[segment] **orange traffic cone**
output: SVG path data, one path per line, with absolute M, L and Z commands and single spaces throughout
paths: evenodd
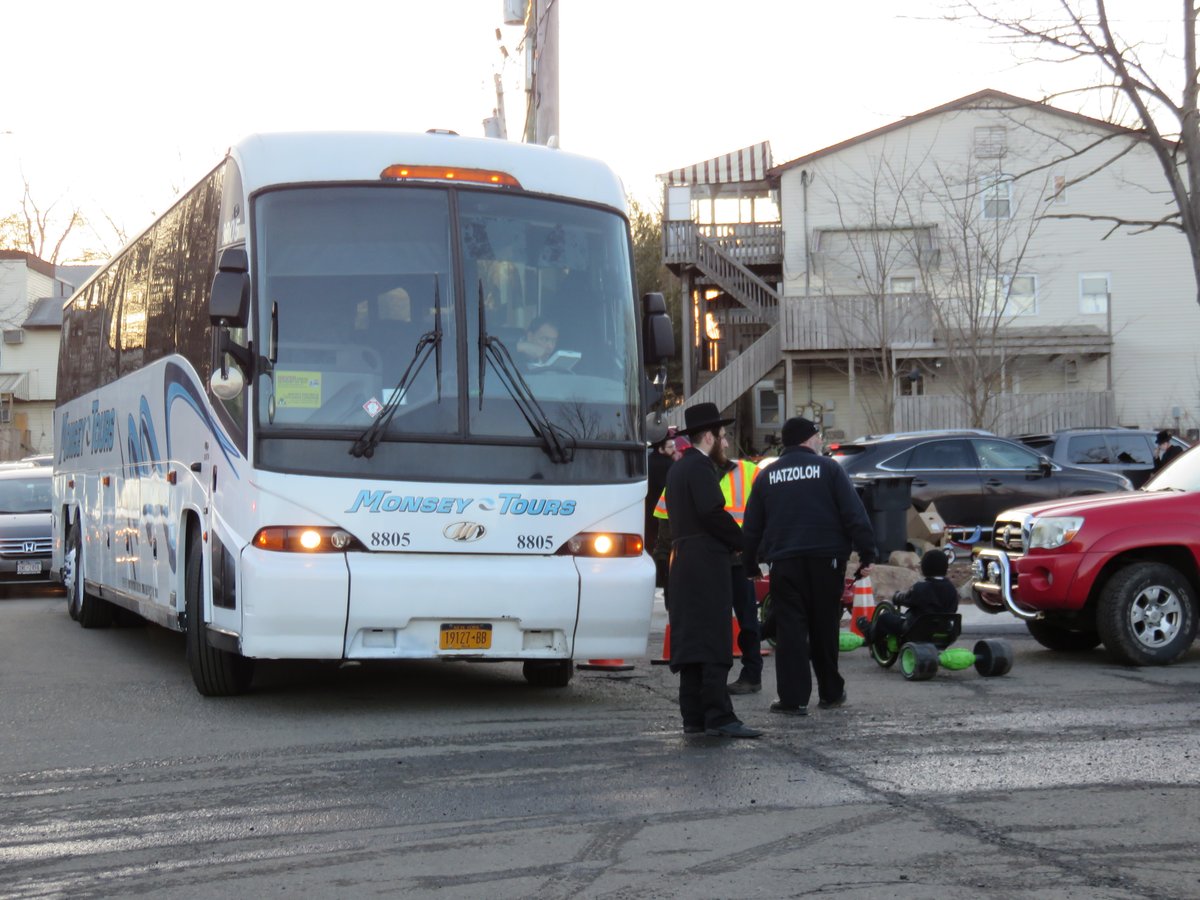
M 853 585 L 853 604 L 851 609 L 849 627 L 851 632 L 865 638 L 856 621 L 861 616 L 865 616 L 869 621 L 873 616 L 875 609 L 875 601 L 870 576 L 864 576 L 855 581 Z
M 584 663 L 577 663 L 576 668 L 582 670 L 615 671 L 629 671 L 636 667 L 632 664 L 628 664 L 622 659 L 591 659 Z
M 661 657 L 650 661 L 652 665 L 664 665 L 670 663 L 670 625 L 668 621 L 664 634 L 663 647 Z

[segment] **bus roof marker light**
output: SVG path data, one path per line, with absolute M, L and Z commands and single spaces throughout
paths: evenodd
M 397 181 L 408 180 L 441 181 L 454 181 L 521 189 L 521 185 L 515 177 L 503 171 L 469 168 L 451 168 L 428 165 L 417 165 L 396 164 L 386 167 L 381 173 L 380 180 Z

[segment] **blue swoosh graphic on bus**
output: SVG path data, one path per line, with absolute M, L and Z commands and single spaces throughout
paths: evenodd
M 159 453 L 152 415 L 146 398 L 143 395 L 140 399 L 140 426 L 131 413 L 127 418 L 127 443 L 129 464 L 133 472 L 139 476 L 146 476 L 154 472 L 162 475 L 166 467 Z
M 241 458 L 237 448 L 207 411 L 204 400 L 180 366 L 174 363 L 167 363 L 164 375 L 166 386 L 165 406 L 166 412 L 166 436 L 168 457 L 173 458 L 171 442 L 172 431 L 170 422 L 172 407 L 175 400 L 181 400 L 187 404 L 205 424 L 231 467 L 234 477 L 240 479 L 236 467 L 232 466 L 234 458 Z

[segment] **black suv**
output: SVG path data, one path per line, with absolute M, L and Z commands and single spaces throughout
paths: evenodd
M 913 505 L 922 511 L 932 502 L 947 525 L 990 528 L 1000 512 L 1016 506 L 1053 499 L 1133 489 L 1130 480 L 1122 475 L 1061 465 L 1018 442 L 977 431 L 950 431 L 942 432 L 917 432 L 865 437 L 849 442 L 830 443 L 825 453 L 840 461 L 856 483 L 864 483 L 873 477 L 910 476 Z
M 1118 428 L 1074 428 L 1061 430 L 1051 434 L 1020 435 L 1014 438 L 1061 464 L 1119 473 L 1129 478 L 1135 487 L 1139 487 L 1154 473 L 1153 454 L 1156 431 Z M 1179 437 L 1172 437 L 1172 444 L 1186 450 L 1190 446 Z

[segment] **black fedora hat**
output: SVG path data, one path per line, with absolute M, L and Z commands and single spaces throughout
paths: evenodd
M 687 435 L 693 435 L 698 432 L 731 424 L 736 420 L 732 418 L 721 418 L 719 409 L 713 402 L 696 404 L 684 410 L 685 427 L 680 433 Z

